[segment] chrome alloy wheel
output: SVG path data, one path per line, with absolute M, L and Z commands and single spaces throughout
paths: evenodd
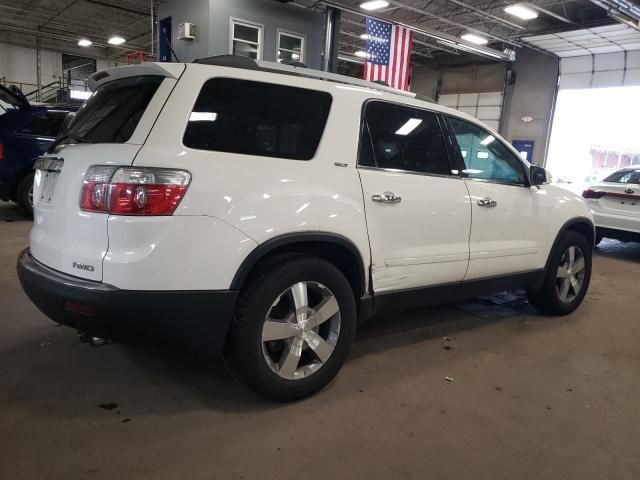
M 294 284 L 277 297 L 266 316 L 262 331 L 262 350 L 265 360 L 273 372 L 282 378 L 289 380 L 297 380 L 310 376 L 321 368 L 330 359 L 339 338 L 341 321 L 339 305 L 333 293 L 325 286 L 316 282 L 306 281 Z
M 570 303 L 579 295 L 584 283 L 586 270 L 586 266 L 584 254 L 579 247 L 574 245 L 567 248 L 562 256 L 557 270 L 556 279 L 556 288 L 559 299 L 564 303 Z
M 28 195 L 27 195 L 29 204 L 33 209 L 33 200 L 34 194 L 33 185 L 31 185 L 28 191 Z

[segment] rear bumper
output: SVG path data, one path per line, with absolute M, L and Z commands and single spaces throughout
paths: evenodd
M 621 215 L 599 212 L 601 211 L 592 210 L 595 224 L 597 228 L 601 228 L 614 230 L 618 230 L 640 234 L 640 217 L 633 217 L 629 215 Z
M 73 327 L 89 334 L 124 342 L 184 347 L 193 349 L 200 353 L 217 355 L 221 353 L 231 320 L 238 292 L 229 290 L 219 291 L 143 291 L 123 290 L 107 284 L 85 280 L 55 271 L 38 262 L 26 248 L 18 257 L 17 270 L 22 287 L 33 303 L 46 315 L 57 323 Z

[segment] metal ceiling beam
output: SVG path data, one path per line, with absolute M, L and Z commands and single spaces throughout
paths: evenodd
M 459 52 L 453 49 L 447 48 L 443 46 L 430 43 L 414 38 L 413 43 L 427 47 L 432 49 L 436 49 L 448 53 L 455 55 L 459 55 Z M 347 18 L 343 18 L 342 22 L 354 25 L 364 29 L 365 25 L 362 23 L 351 20 Z M 343 29 L 342 32 L 348 35 L 356 35 Z
M 533 3 L 525 3 L 525 5 L 544 14 L 561 21 L 565 23 L 569 24 L 578 25 L 572 21 L 567 18 L 553 12 L 547 9 L 537 5 Z
M 113 4 L 97 0 L 81 0 L 87 3 L 92 4 L 100 6 L 114 10 L 120 11 L 120 12 L 132 14 L 140 16 L 149 16 L 151 12 L 131 8 Z
M 0 5 L 0 16 L 6 23 L 20 27 L 27 28 L 36 28 L 42 22 L 52 22 L 45 28 L 61 31 L 65 34 L 76 34 L 82 36 L 86 36 L 87 32 L 91 32 L 89 37 L 93 37 L 102 35 L 106 36 L 113 33 L 111 27 L 104 28 L 104 25 L 89 24 L 86 19 L 82 20 L 75 16 L 65 16 L 65 18 L 59 18 L 50 20 L 50 16 L 39 13 L 30 12 L 22 8 L 15 8 L 4 5 Z M 134 32 L 129 28 L 139 22 L 138 19 L 131 24 L 121 28 L 123 34 L 139 35 L 139 30 Z M 15 18 L 8 18 L 11 16 L 15 16 Z
M 40 28 L 44 27 L 50 23 L 50 22 L 58 17 L 74 5 L 78 3 L 81 0 L 74 0 L 68 4 L 63 8 L 59 10 L 52 16 L 46 21 L 42 24 L 41 24 L 37 27 Z
M 513 55 L 506 52 L 504 52 L 488 47 L 472 44 L 454 36 L 425 27 L 418 27 L 402 22 L 396 20 L 365 13 L 356 8 L 350 6 L 346 6 L 331 0 L 320 0 L 323 4 L 349 12 L 361 16 L 365 16 L 389 23 L 393 23 L 409 29 L 415 32 L 435 40 L 437 44 L 441 44 L 448 47 L 502 61 L 514 61 Z M 514 44 L 513 40 L 507 43 Z
M 472 28 L 458 22 L 453 21 L 429 12 L 429 11 L 391 0 L 391 3 L 409 11 L 423 15 L 432 17 L 437 20 L 443 22 L 461 29 L 473 32 L 483 36 L 487 36 L 494 39 L 502 42 L 511 44 L 515 46 L 519 46 L 519 44 L 510 39 Z
M 341 32 L 342 34 L 352 38 L 357 39 L 360 41 L 364 41 L 359 35 L 346 31 L 342 30 Z M 413 49 L 412 52 L 413 53 L 420 56 L 424 56 L 428 58 L 433 58 L 433 57 L 417 50 Z M 343 41 L 345 45 L 357 48 L 361 48 L 360 46 L 354 43 L 347 42 Z M 423 45 L 434 48 L 438 48 L 439 47 L 434 47 L 423 42 L 419 42 L 414 40 L 414 43 Z
M 591 2 L 606 10 L 609 16 L 620 22 L 640 31 L 640 7 L 633 4 L 625 0 L 591 0 Z
M 0 24 L 0 31 L 4 30 L 5 31 L 30 34 L 38 37 L 55 39 L 72 43 L 77 43 L 77 37 L 73 37 L 63 34 L 47 31 L 43 31 L 36 29 L 13 26 L 13 25 Z M 118 46 L 100 42 L 93 42 L 93 46 L 104 48 L 113 48 L 125 51 L 132 50 L 142 50 L 140 45 L 123 44 Z
M 516 30 L 525 31 L 527 28 L 517 24 L 472 6 L 465 3 L 459 0 L 445 0 L 446 2 L 454 4 L 486 19 L 490 19 L 494 22 L 504 25 Z M 416 9 L 416 8 L 398 1 L 391 0 L 390 3 L 399 7 L 409 9 L 418 13 L 428 14 L 432 16 L 436 15 L 421 9 Z M 444 20 L 441 16 L 437 18 Z

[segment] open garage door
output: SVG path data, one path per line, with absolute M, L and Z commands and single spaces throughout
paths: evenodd
M 579 192 L 620 168 L 640 164 L 640 136 L 638 132 L 638 113 L 640 109 L 640 32 L 620 24 L 602 27 L 527 38 L 527 42 L 560 56 L 559 88 L 552 128 L 546 167 L 552 172 L 555 181 L 572 190 Z
M 640 50 L 608 53 L 562 58 L 560 62 L 560 75 L 559 86 L 561 90 L 572 89 L 606 88 L 628 86 L 640 86 Z

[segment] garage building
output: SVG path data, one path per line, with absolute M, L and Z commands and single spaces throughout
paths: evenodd
M 0 478 L 432 478 L 634 479 L 640 477 L 640 407 L 640 329 L 634 303 L 640 272 L 640 6 L 629 0 L 109 0 L 0 0 L 0 431 Z M 316 259 L 337 266 L 356 301 L 358 325 L 350 352 L 339 375 L 305 400 L 275 404 L 236 382 L 237 378 L 267 397 L 293 401 L 251 386 L 234 350 L 249 300 L 263 292 L 259 279 L 281 271 L 313 272 Z M 291 310 L 276 321 L 293 329 L 282 357 L 264 327 L 259 352 L 276 374 L 299 338 L 298 358 L 317 358 L 280 379 L 293 382 L 327 368 L 349 327 L 347 310 L 331 285 L 313 279 L 274 298 L 264 322 L 272 325 L 281 303 Z M 155 306 L 131 295 L 125 315 L 102 307 L 127 322 L 138 317 L 170 318 L 175 327 L 196 311 L 198 329 L 211 321 L 215 312 L 226 311 L 231 327 L 214 341 L 201 330 L 199 344 L 222 355 L 205 356 L 185 348 L 180 334 L 153 342 L 153 321 L 143 327 L 144 342 L 122 340 L 84 326 L 99 317 L 93 304 L 80 302 L 69 293 L 75 280 L 93 291 L 120 290 L 104 279 L 116 278 L 134 294 L 153 284 Z M 573 295 L 580 308 L 560 317 L 543 314 L 525 254 L 545 254 L 540 276 L 550 271 L 556 249 L 567 231 L 582 235 L 590 250 L 577 260 L 558 255 L 558 296 Z M 492 190 L 447 187 L 452 177 L 507 185 L 511 180 L 481 177 L 497 143 L 524 167 L 520 193 L 558 198 L 552 210 L 480 194 Z M 36 265 L 47 254 L 52 262 L 44 266 L 50 277 L 60 279 L 69 297 L 55 308 L 86 319 L 69 329 L 51 321 L 15 266 L 28 255 Z M 346 212 L 356 210 L 368 221 L 352 244 L 336 233 L 329 251 L 322 246 L 322 226 L 308 221 L 322 192 L 342 188 L 322 221 L 352 223 Z M 198 295 L 211 256 L 218 256 L 221 271 L 240 255 L 246 260 L 229 274 L 229 301 L 213 304 Z M 153 255 L 158 237 L 183 252 L 136 273 L 118 268 L 129 260 Z M 74 173 L 81 196 L 57 177 L 82 150 L 105 144 L 102 156 Z M 280 176 L 257 162 L 207 167 L 210 151 L 223 152 L 238 163 L 247 155 L 289 163 Z M 300 241 L 288 251 L 283 224 L 259 216 L 292 206 L 278 196 L 298 197 L 290 216 Z M 79 125 L 96 110 L 95 122 L 116 122 L 129 109 L 111 137 L 93 137 Z M 583 208 L 583 225 L 554 232 L 551 219 L 570 208 Z M 493 288 L 465 298 L 446 289 L 487 280 L 479 271 L 490 271 Z M 432 156 L 412 163 L 412 148 L 428 149 L 457 164 L 449 171 L 437 171 Z M 50 217 L 55 194 L 81 206 L 73 215 Z M 462 256 L 444 232 L 467 221 Z M 330 157 L 331 175 L 299 173 L 323 155 Z M 403 107 L 411 117 L 387 136 L 379 133 Z M 100 98 L 109 81 L 123 88 L 120 105 Z M 97 252 L 100 266 L 83 256 L 87 241 L 104 234 Z M 174 237 L 161 228 L 176 211 L 185 225 Z M 395 142 L 429 127 L 428 144 Z M 347 170 L 358 179 L 356 203 L 345 184 Z M 215 233 L 234 247 L 222 249 L 202 241 Z M 253 211 L 237 199 L 243 194 L 267 207 Z M 433 278 L 429 292 L 417 290 L 419 276 Z M 488 211 L 503 212 L 475 232 Z M 536 237 L 548 242 L 548 253 L 535 250 Z M 134 226 L 136 215 L 149 215 L 144 228 Z M 96 214 L 104 214 L 102 223 L 81 223 Z M 188 216 L 201 216 L 204 227 L 186 222 Z M 201 163 L 188 171 L 182 162 L 196 158 Z M 389 161 L 399 148 L 403 168 Z M 186 288 L 179 288 L 178 276 L 192 276 Z M 333 302 L 337 311 L 323 316 L 323 307 Z M 366 179 L 383 170 L 386 182 Z M 530 232 L 517 244 L 512 231 Z M 318 183 L 308 189 L 299 179 L 311 178 Z M 212 191 L 201 188 L 205 171 Z M 385 212 L 373 220 L 374 203 Z M 375 255 L 395 249 L 401 257 Z M 172 300 L 181 289 L 193 296 Z M 328 84 L 341 90 L 332 100 Z M 315 350 L 326 341 L 332 351 Z M 270 189 L 274 177 L 283 190 Z M 189 192 L 201 205 L 187 202 Z

